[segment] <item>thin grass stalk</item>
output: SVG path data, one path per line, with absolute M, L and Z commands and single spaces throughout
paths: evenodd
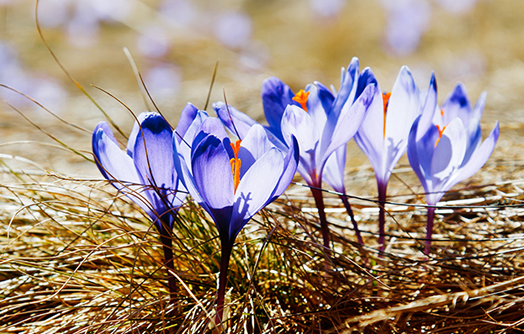
M 327 220 L 325 212 L 325 208 L 323 198 L 323 194 L 322 190 L 321 190 L 316 187 L 311 188 L 311 189 L 318 211 L 321 224 L 321 231 L 323 239 L 323 244 L 326 249 L 330 249 L 330 234 Z
M 354 214 L 350 204 L 346 196 L 345 195 L 341 195 L 338 197 L 340 197 L 342 201 L 351 220 L 357 239 L 360 245 L 364 245 L 363 239 L 359 230 L 358 225 L 354 217 Z
M 427 228 L 426 235 L 425 248 L 424 253 L 425 255 L 429 255 L 431 248 L 432 232 L 434 223 L 435 207 L 428 207 L 427 210 L 427 225 L 426 230 Z

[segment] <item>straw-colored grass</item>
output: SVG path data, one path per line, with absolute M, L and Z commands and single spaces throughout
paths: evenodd
M 423 255 L 425 211 L 416 195 L 400 182 L 393 182 L 391 201 L 415 205 L 389 206 L 387 250 L 381 258 L 376 250 L 376 204 L 364 199 L 352 200 L 364 234 L 366 247 L 360 248 L 349 225 L 337 207 L 342 207 L 335 195 L 327 200 L 333 243 L 333 252 L 322 249 L 318 220 L 307 188 L 295 184 L 282 197 L 254 218 L 239 235 L 231 261 L 226 301 L 227 333 L 390 333 L 510 333 L 524 327 L 524 288 L 522 208 L 524 180 L 511 181 L 471 186 L 446 195 L 447 205 L 437 216 L 432 253 L 428 259 Z M 20 162 L 5 156 L 1 192 L 0 271 L 0 333 L 190 333 L 211 332 L 219 267 L 219 242 L 214 224 L 194 202 L 186 202 L 174 227 L 175 274 L 179 282 L 176 305 L 170 305 L 161 244 L 147 217 L 128 199 L 104 181 L 74 179 L 26 166 L 19 169 Z M 372 181 L 371 170 L 348 170 L 348 187 L 364 187 Z M 503 169 L 518 176 L 519 165 L 504 166 L 502 161 L 494 161 L 485 167 L 476 180 L 489 180 L 489 175 Z M 401 167 L 396 174 L 409 184 L 416 184 L 412 175 L 404 175 Z

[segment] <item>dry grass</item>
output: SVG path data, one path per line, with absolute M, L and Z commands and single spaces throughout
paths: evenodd
M 350 228 L 340 213 L 327 213 L 332 225 L 333 253 L 322 250 L 317 217 L 309 211 L 312 201 L 307 188 L 295 185 L 279 200 L 254 218 L 237 239 L 231 263 L 227 294 L 228 333 L 380 333 L 510 333 L 524 327 L 524 285 L 522 207 L 524 180 L 515 179 L 509 182 L 483 183 L 447 194 L 448 207 L 437 219 L 433 254 L 428 259 L 423 256 L 425 209 L 419 206 L 390 206 L 388 247 L 385 255 L 379 258 L 376 248 L 374 202 L 353 199 L 367 245 L 364 249 L 359 247 Z M 126 198 L 116 194 L 113 188 L 102 181 L 72 179 L 26 166 L 19 169 L 20 162 L 5 156 L 3 160 L 0 248 L 0 333 L 193 333 L 210 331 L 219 263 L 219 243 L 215 227 L 196 204 L 188 202 L 180 212 L 180 218 L 175 225 L 175 265 L 179 288 L 176 305 L 169 305 L 161 245 L 147 218 Z M 364 186 L 370 182 L 370 170 L 348 172 L 348 185 Z M 503 161 L 494 161 L 477 178 L 487 177 L 501 168 L 518 176 L 519 165 L 504 166 Z M 390 201 L 416 204 L 417 196 L 395 195 Z M 410 192 L 399 182 L 393 183 L 392 193 Z M 404 182 L 414 184 L 408 174 Z M 341 206 L 333 197 L 332 206 Z
M 425 211 L 420 187 L 407 166 L 399 167 L 389 188 L 389 201 L 403 205 L 389 205 L 387 250 L 381 258 L 376 250 L 377 211 L 372 195 L 376 187 L 369 165 L 348 168 L 347 183 L 349 193 L 360 197 L 352 200 L 367 247 L 359 247 L 336 196 L 326 198 L 334 252 L 322 250 L 318 221 L 308 189 L 295 184 L 285 195 L 254 218 L 239 235 L 231 260 L 227 295 L 228 333 L 512 333 L 524 331 L 523 208 L 524 178 L 520 156 L 522 84 L 522 49 L 517 41 L 522 34 L 521 3 L 513 0 L 507 13 L 497 2 L 483 2 L 474 14 L 452 21 L 437 12 L 436 26 L 424 37 L 422 50 L 409 60 L 393 58 L 377 52 L 383 28 L 358 10 L 372 5 L 362 1 L 347 8 L 346 19 L 323 30 L 310 18 L 297 25 L 294 5 L 279 9 L 289 25 L 269 24 L 263 11 L 257 18 L 266 27 L 257 37 L 285 56 L 275 59 L 269 68 L 257 74 L 240 72 L 230 51 L 192 47 L 183 44 L 170 57 L 187 71 L 180 99 L 166 107 L 169 119 L 188 101 L 204 103 L 211 70 L 217 58 L 223 59 L 212 101 L 224 98 L 222 88 L 226 86 L 230 103 L 257 118 L 261 115 L 259 92 L 261 80 L 274 73 L 298 89 L 308 81 L 338 82 L 338 66 L 345 65 L 354 54 L 363 57 L 362 65 L 371 65 L 385 79 L 384 89 L 390 88 L 400 64 L 423 68 L 427 62 L 441 74 L 444 95 L 457 80 L 465 81 L 475 98 L 482 89 L 489 90 L 487 120 L 502 119 L 502 134 L 493 157 L 468 185 L 445 196 L 448 205 L 437 214 L 431 258 L 424 257 Z M 1 158 L 0 198 L 0 333 L 190 333 L 211 332 L 220 256 L 216 228 L 200 208 L 190 201 L 182 208 L 175 226 L 174 252 L 179 291 L 176 305 L 170 305 L 161 243 L 147 216 L 104 181 L 74 178 L 44 170 L 31 161 L 2 154 Z M 82 82 L 95 82 L 106 87 L 126 87 L 133 79 L 117 42 L 109 57 L 95 48 L 71 66 Z M 485 72 L 469 78 L 446 69 L 446 64 L 479 48 L 489 65 Z M 75 154 L 58 154 L 34 143 L 23 146 L 24 154 L 36 161 L 48 160 L 65 169 L 73 164 L 84 167 L 89 163 Z M 80 149 L 88 150 L 89 136 L 55 123 L 44 124 L 50 133 Z M 1 115 L 5 123 L 2 142 L 36 136 L 32 127 L 22 128 L 10 109 Z M 101 118 L 95 107 L 73 103 L 66 117 L 91 129 Z M 120 123 L 133 121 L 122 109 L 109 113 Z M 18 142 L 2 145 L 2 150 L 22 151 Z M 309 44 L 287 31 L 308 32 Z M 39 53 L 28 52 L 24 57 L 46 59 Z M 48 115 L 35 117 L 39 125 Z M 457 21 L 463 34 L 455 34 Z M 109 64 L 99 67 L 102 56 Z

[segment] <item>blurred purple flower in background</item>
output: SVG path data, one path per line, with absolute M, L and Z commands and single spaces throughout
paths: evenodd
M 144 74 L 144 82 L 153 99 L 162 103 L 168 102 L 169 100 L 174 98 L 178 92 L 182 83 L 182 78 L 181 71 L 174 65 L 167 63 L 162 63 L 146 70 Z
M 423 0 L 398 0 L 396 1 L 386 0 L 381 1 L 386 11 L 386 22 L 385 40 L 387 48 L 397 55 L 402 56 L 408 55 L 416 50 L 422 36 L 429 27 L 429 23 L 431 16 L 431 7 L 429 3 Z
M 386 12 L 386 21 L 385 41 L 387 49 L 398 56 L 406 56 L 414 52 L 418 47 L 423 34 L 428 30 L 432 14 L 432 7 L 430 2 L 426 0 L 399 0 L 395 1 L 387 0 L 380 1 Z M 436 0 L 436 3 L 449 12 L 453 14 L 463 14 L 473 9 L 477 0 Z
M 251 41 L 252 27 L 251 18 L 243 12 L 237 11 L 232 11 L 220 14 L 219 13 L 213 28 L 213 32 L 218 41 L 225 45 L 227 47 L 233 49 L 238 49 L 244 47 Z
M 158 9 L 161 14 L 165 17 L 168 22 L 174 22 L 178 25 L 189 25 L 195 21 L 197 17 L 198 12 L 194 5 L 191 1 L 187 0 L 164 0 L 160 5 Z
M 152 58 L 159 58 L 165 56 L 169 51 L 171 47 L 171 41 L 168 32 L 163 27 L 156 25 L 150 25 L 150 26 L 143 28 L 140 32 L 137 39 L 137 45 L 138 49 L 142 55 Z
M 471 10 L 475 7 L 477 0 L 435 0 L 442 8 L 451 13 L 456 14 L 463 14 Z
M 14 0 L 0 0 L 0 6 L 6 6 L 11 4 L 14 3 Z
M 426 193 L 426 201 L 428 205 L 427 228 L 425 254 L 429 254 L 430 250 L 435 208 L 435 206 L 446 192 L 458 183 L 470 177 L 484 165 L 493 151 L 499 135 L 499 128 L 498 121 L 485 141 L 482 143 L 482 133 L 480 122 L 486 99 L 486 92 L 482 93 L 476 105 L 472 108 L 464 86 L 459 83 L 453 92 L 448 96 L 441 109 L 437 106 L 437 84 L 433 74 L 422 114 L 415 121 L 410 132 L 408 144 L 408 158 Z
M 320 15 L 321 17 L 328 18 L 337 16 L 344 6 L 347 0 L 309 0 L 309 4 L 313 13 Z
M 94 45 L 98 40 L 101 22 L 115 23 L 124 19 L 132 12 L 132 2 L 128 0 L 47 0 L 45 1 L 40 1 L 38 7 L 38 15 L 39 23 L 44 27 L 53 28 L 62 27 L 68 33 L 68 41 L 73 45 L 80 47 L 88 47 Z
M 8 86 L 21 92 L 34 99 L 53 112 L 58 113 L 62 112 L 67 98 L 67 93 L 62 87 L 57 80 L 41 74 L 30 74 L 30 72 L 23 69 L 22 64 L 19 60 L 18 53 L 15 48 L 8 43 L 0 41 L 0 84 Z M 19 94 L 6 88 L 0 88 L 0 96 L 9 103 L 15 106 L 22 105 L 26 107 L 29 106 L 36 110 L 42 110 L 30 100 Z

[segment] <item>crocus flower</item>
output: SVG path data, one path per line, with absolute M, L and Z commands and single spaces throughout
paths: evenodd
M 173 222 L 177 211 L 186 197 L 186 191 L 179 183 L 179 177 L 175 171 L 173 158 L 172 129 L 165 119 L 159 113 L 147 112 L 139 115 L 129 138 L 126 151 L 121 150 L 111 130 L 106 122 L 100 122 L 95 129 L 92 138 L 92 147 L 96 163 L 103 176 L 116 188 L 127 196 L 142 208 L 152 220 L 159 233 L 163 248 L 167 268 L 173 270 L 172 242 L 171 238 Z M 188 103 L 182 114 L 177 131 L 183 135 L 186 131 L 196 114 L 196 108 Z M 168 272 L 168 279 L 171 298 L 175 296 L 176 278 Z
M 485 103 L 486 93 L 482 93 L 474 108 L 471 107 L 465 88 L 462 84 L 458 84 L 455 89 L 447 98 L 441 109 L 437 105 L 437 87 L 435 78 L 432 76 L 428 93 L 422 113 L 415 121 L 410 132 L 408 144 L 408 158 L 426 193 L 426 201 L 428 205 L 427 232 L 425 254 L 429 254 L 430 250 L 435 206 L 445 193 L 456 184 L 470 177 L 485 164 L 492 152 L 498 139 L 499 133 L 498 121 L 487 138 L 482 143 L 482 133 L 480 125 L 480 121 Z
M 298 171 L 311 188 L 319 211 L 325 247 L 329 247 L 329 233 L 325 216 L 321 187 L 323 179 L 339 193 L 351 219 L 358 241 L 364 244 L 350 205 L 347 199 L 344 183 L 344 174 L 346 155 L 346 145 L 360 125 L 375 88 L 369 77 L 358 73 L 358 58 L 353 58 L 347 70 L 342 67 L 341 86 L 338 92 L 334 93 L 318 82 L 295 94 L 290 87 L 277 78 L 272 77 L 264 81 L 261 95 L 265 114 L 268 124 L 264 128 L 271 142 L 285 151 L 291 133 L 295 134 L 300 143 L 301 161 Z M 220 102 L 213 105 L 214 109 L 227 127 L 233 132 L 237 131 L 241 135 L 257 122 L 234 108 Z M 288 116 L 284 121 L 285 112 Z
M 255 125 L 248 130 L 244 138 L 231 142 L 220 120 L 208 117 L 204 112 L 200 112 L 181 142 L 174 140 L 175 153 L 175 166 L 182 182 L 192 196 L 209 214 L 217 226 L 221 242 L 221 260 L 218 292 L 217 297 L 217 323 L 221 322 L 229 261 L 235 238 L 252 216 L 283 193 L 293 179 L 298 163 L 298 145 L 296 140 L 291 139 L 290 149 L 286 154 L 270 143 L 264 130 L 260 125 Z M 178 134 L 173 134 L 175 140 Z
M 338 157 L 332 158 L 333 154 L 344 154 L 346 144 L 354 135 L 360 126 L 369 107 L 373 101 L 377 88 L 375 84 L 361 85 L 365 80 L 357 83 L 357 80 L 351 79 L 347 81 L 354 85 L 354 89 L 346 86 L 344 80 L 341 88 L 336 96 L 322 84 L 308 85 L 305 90 L 298 93 L 296 99 L 302 106 L 288 105 L 283 114 L 281 126 L 283 136 L 288 146 L 292 134 L 297 137 L 300 149 L 300 162 L 298 171 L 311 188 L 318 209 L 321 222 L 321 226 L 325 247 L 329 248 L 329 232 L 325 215 L 321 188 L 324 171 L 329 159 L 338 167 L 338 172 L 344 168 L 338 162 L 345 160 Z M 335 175 L 330 174 L 328 180 L 337 179 Z M 352 93 L 357 96 L 355 100 L 352 99 Z
M 375 92 L 375 96 L 362 125 L 355 136 L 355 140 L 372 164 L 377 182 L 378 196 L 380 206 L 379 217 L 379 244 L 380 250 L 384 251 L 385 203 L 388 183 L 393 169 L 400 158 L 406 152 L 409 132 L 414 121 L 421 112 L 420 93 L 408 68 L 402 67 L 391 92 L 383 94 L 379 88 Z M 371 70 L 367 70 L 371 81 L 377 82 Z

